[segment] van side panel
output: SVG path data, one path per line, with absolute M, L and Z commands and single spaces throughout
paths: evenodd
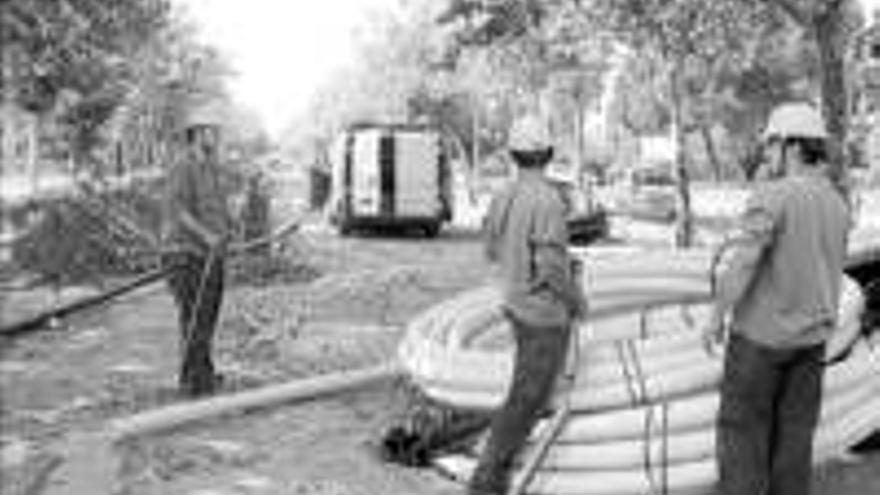
M 397 215 L 409 217 L 437 218 L 441 216 L 439 169 L 439 157 L 440 153 L 438 136 L 434 133 L 397 131 L 395 135 L 395 167 L 396 187 L 395 210 Z
M 353 164 L 351 168 L 352 179 L 351 184 L 352 212 L 354 216 L 377 216 L 380 212 L 380 201 L 379 142 L 381 135 L 380 131 L 373 130 L 356 133 L 352 152 Z

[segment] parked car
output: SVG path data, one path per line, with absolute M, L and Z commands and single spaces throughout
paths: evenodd
M 675 186 L 675 181 L 668 167 L 656 166 L 646 166 L 623 171 L 615 181 L 617 190 L 613 206 L 614 212 L 640 220 L 649 220 L 663 222 L 672 222 L 676 216 L 677 202 Z
M 547 171 L 548 178 L 557 185 L 568 208 L 567 224 L 570 244 L 586 245 L 608 236 L 609 232 L 608 214 L 605 208 L 597 201 L 592 193 L 594 184 L 592 178 L 584 176 L 579 177 L 573 165 L 565 160 L 557 160 L 549 165 Z

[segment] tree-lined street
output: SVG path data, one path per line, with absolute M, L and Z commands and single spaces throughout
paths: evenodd
M 228 414 L 115 443 L 104 437 L 111 424 L 170 406 L 204 404 L 178 387 L 187 337 L 165 280 L 171 272 L 168 254 L 194 254 L 168 241 L 169 220 L 208 210 L 223 218 L 225 232 L 189 226 L 208 247 L 201 257 L 226 256 L 225 289 L 212 349 L 219 389 L 205 402 L 322 375 L 398 362 L 401 340 L 416 317 L 456 295 L 492 283 L 498 269 L 486 260 L 484 222 L 490 199 L 517 177 L 511 153 L 511 128 L 526 114 L 547 120 L 555 165 L 565 177 L 566 224 L 607 221 L 588 249 L 631 252 L 716 248 L 734 233 L 751 191 L 774 180 L 764 131 L 773 108 L 794 100 L 820 110 L 829 131 L 829 158 L 822 170 L 853 209 L 854 231 L 870 276 L 880 265 L 880 21 L 878 2 L 842 0 L 381 0 L 309 6 L 285 1 L 215 2 L 196 0 L 13 0 L 0 9 L 0 494 L 240 495 L 451 495 L 464 489 L 432 469 L 405 468 L 382 457 L 384 433 L 412 419 L 414 386 L 403 375 L 338 395 Z M 814 495 L 861 495 L 880 492 L 880 459 L 874 442 L 836 457 L 814 472 Z M 146 275 L 158 281 L 84 309 L 50 314 Z M 866 277 L 862 335 L 876 332 L 880 275 Z M 367 222 L 347 224 L 363 208 Z M 209 275 L 198 280 L 199 297 Z

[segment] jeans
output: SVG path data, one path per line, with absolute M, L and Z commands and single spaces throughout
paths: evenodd
M 212 358 L 212 343 L 222 301 L 224 286 L 224 264 L 222 259 L 215 259 L 208 268 L 209 258 L 189 253 L 176 253 L 164 257 L 162 262 L 173 267 L 168 280 L 169 287 L 178 309 L 178 319 L 181 341 L 181 366 L 178 379 L 181 390 L 190 395 L 202 395 L 214 392 L 216 378 Z
M 722 495 L 807 495 L 810 488 L 813 435 L 818 421 L 822 390 L 824 344 L 795 349 L 778 349 L 762 346 L 732 333 L 726 354 L 717 432 L 717 442 L 720 478 L 717 494 Z
M 570 332 L 568 328 L 536 327 L 525 323 L 508 314 L 512 324 L 516 345 L 513 378 L 504 404 L 492 419 L 488 441 L 469 484 L 468 493 L 472 495 L 500 495 L 506 492 L 510 482 L 510 468 L 551 396 L 557 376 L 563 368 L 566 357 Z

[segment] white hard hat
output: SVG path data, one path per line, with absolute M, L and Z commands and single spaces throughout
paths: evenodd
M 551 136 L 547 122 L 543 119 L 536 115 L 531 114 L 521 118 L 515 122 L 510 130 L 508 141 L 509 148 L 516 151 L 539 151 L 548 149 L 553 147 Z
M 224 121 L 222 112 L 218 106 L 210 104 L 205 104 L 197 106 L 187 113 L 184 125 L 185 128 L 202 127 L 221 127 Z
M 808 103 L 790 103 L 778 106 L 771 114 L 762 136 L 765 141 L 775 137 L 783 138 L 790 137 L 825 139 L 829 137 L 823 118 L 818 110 Z

